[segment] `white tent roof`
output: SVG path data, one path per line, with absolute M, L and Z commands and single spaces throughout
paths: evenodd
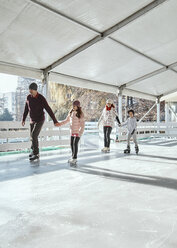
M 49 79 L 66 84 L 109 92 L 116 93 L 121 89 L 126 94 L 155 100 L 159 95 L 163 99 L 177 90 L 177 0 L 158 0 L 154 1 L 150 0 L 89 0 L 59 0 L 0 0 L 0 72 L 15 74 L 29 77 L 40 78 L 42 73 L 49 73 Z
M 170 94 L 164 97 L 164 100 L 167 102 L 177 102 L 177 92 Z

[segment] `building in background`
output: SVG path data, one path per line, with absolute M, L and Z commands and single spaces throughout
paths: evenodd
M 8 92 L 4 93 L 1 93 L 0 96 L 0 115 L 2 115 L 4 113 L 5 109 L 8 109 L 8 111 L 12 116 L 15 121 L 16 117 L 16 105 L 15 92 Z
M 9 113 L 12 115 L 14 120 L 15 120 L 16 116 L 16 105 L 15 92 L 8 92 L 3 94 L 4 104 L 4 109 L 8 109 Z
M 42 82 L 39 80 L 28 78 L 22 77 L 18 77 L 17 87 L 15 92 L 12 92 L 0 93 L 0 115 L 2 115 L 4 113 L 5 109 L 8 109 L 8 111 L 12 116 L 14 121 L 21 121 L 23 113 L 26 100 L 27 96 L 29 93 L 29 86 L 32 82 L 36 82 L 38 85 L 38 90 L 41 94 L 42 90 Z
M 0 115 L 3 114 L 4 108 L 4 104 L 3 93 L 0 93 Z
M 18 77 L 18 82 L 15 95 L 16 103 L 16 121 L 21 121 L 27 96 L 29 93 L 29 85 L 33 82 L 37 83 L 38 87 L 38 92 L 42 93 L 42 82 L 39 80 L 28 78 L 22 77 Z

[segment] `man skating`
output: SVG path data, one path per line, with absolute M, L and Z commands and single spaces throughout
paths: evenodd
M 29 112 L 30 118 L 30 132 L 32 144 L 31 146 L 32 152 L 29 156 L 30 161 L 33 161 L 39 158 L 39 148 L 38 137 L 42 127 L 44 123 L 45 118 L 44 109 L 46 110 L 52 119 L 54 123 L 54 124 L 58 123 L 53 112 L 47 102 L 45 98 L 45 97 L 38 93 L 37 88 L 37 84 L 35 83 L 31 83 L 29 87 L 29 92 L 31 93 L 27 96 L 27 100 L 26 102 L 24 111 L 23 115 L 22 124 L 23 127 L 25 125 L 25 121 L 28 114 Z

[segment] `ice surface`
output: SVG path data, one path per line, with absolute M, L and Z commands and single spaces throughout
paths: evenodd
M 77 168 L 71 168 L 67 163 L 69 152 L 61 153 L 57 151 L 43 152 L 39 163 L 29 163 L 27 154 L 4 156 L 0 157 L 0 248 L 81 248 L 177 248 L 177 242 L 177 168 L 177 140 L 157 140 L 140 142 L 140 155 L 135 155 L 133 144 L 131 156 L 122 152 L 126 145 L 124 143 L 112 144 L 111 154 L 102 154 L 98 148 L 80 151 Z

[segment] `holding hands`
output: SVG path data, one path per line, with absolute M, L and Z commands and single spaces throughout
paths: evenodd
M 55 123 L 56 128 L 57 127 L 60 127 L 62 125 L 60 124 L 62 123 L 59 122 Z

